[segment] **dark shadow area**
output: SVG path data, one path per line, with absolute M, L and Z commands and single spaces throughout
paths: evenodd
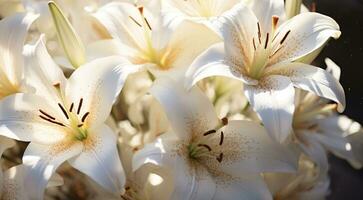
M 347 107 L 344 113 L 362 124 L 363 122 L 363 35 L 363 0 L 315 0 L 316 4 L 316 8 L 319 13 L 325 14 L 335 19 L 341 27 L 342 34 L 340 38 L 336 41 L 331 40 L 316 61 L 316 65 L 325 67 L 324 58 L 329 57 L 341 67 L 342 71 L 341 81 L 346 93 Z M 330 155 L 331 170 L 330 168 L 331 186 L 331 194 L 328 199 L 333 200 L 349 199 L 350 200 L 363 200 L 363 170 L 355 170 L 346 162 Z M 311 1 L 305 1 L 306 5 L 311 5 Z

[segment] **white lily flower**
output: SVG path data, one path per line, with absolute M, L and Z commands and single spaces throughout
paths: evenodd
M 299 161 L 299 171 L 295 174 L 271 173 L 264 174 L 265 181 L 268 185 L 270 190 L 273 194 L 275 200 L 303 200 L 307 199 L 312 200 L 324 200 L 329 193 L 329 187 L 330 183 L 329 178 L 327 172 L 321 176 L 318 167 L 310 160 L 306 157 L 302 156 Z
M 138 169 L 146 164 L 152 164 L 172 170 L 174 178 L 174 191 L 170 199 L 272 199 L 259 173 L 269 171 L 274 172 L 278 171 L 289 172 L 294 171 L 297 163 L 295 155 L 280 145 L 272 141 L 266 134 L 263 127 L 253 122 L 243 121 L 237 121 L 219 120 L 208 98 L 196 87 L 187 93 L 180 84 L 168 78 L 162 78 L 157 80 L 150 91 L 163 107 L 169 120 L 173 132 L 162 136 L 153 143 L 147 145 L 135 154 L 133 160 L 133 170 Z
M 218 20 L 220 24 L 224 39 L 224 43 L 215 44 L 198 57 L 189 68 L 186 74 L 186 87 L 190 88 L 201 79 L 212 76 L 224 76 L 239 80 L 244 83 L 244 92 L 250 104 L 258 114 L 271 137 L 280 142 L 284 141 L 291 132 L 292 117 L 294 110 L 294 87 L 309 91 L 339 103 L 338 110 L 343 111 L 345 104 L 344 90 L 337 80 L 324 70 L 307 64 L 300 63 L 295 61 L 319 48 L 331 37 L 338 38 L 340 34 L 339 27 L 333 19 L 317 13 L 303 13 L 285 22 L 277 28 L 279 18 L 275 16 L 273 8 L 268 5 L 263 6 L 261 1 L 260 7 L 266 9 L 255 13 L 248 7 L 241 3 Z M 269 14 L 261 18 L 262 12 Z
M 26 54 L 28 58 L 27 80 L 36 90 L 36 94 L 17 94 L 9 96 L 0 103 L 0 134 L 18 140 L 31 142 L 24 153 L 23 163 L 32 168 L 25 180 L 37 184 L 27 184 L 30 199 L 42 199 L 43 191 L 47 182 L 58 166 L 67 161 L 75 168 L 89 176 L 102 186 L 114 193 L 122 193 L 125 179 L 123 170 L 116 147 L 116 135 L 105 123 L 112 106 L 122 87 L 127 74 L 132 72 L 130 67 L 124 66 L 127 62 L 118 57 L 109 57 L 95 60 L 82 66 L 72 74 L 68 81 L 47 52 L 42 37 L 36 45 L 28 47 Z
M 165 16 L 155 16 L 145 7 L 138 7 L 129 3 L 109 3 L 98 11 L 95 16 L 106 28 L 113 37 L 119 41 L 119 45 L 123 50 L 122 55 L 126 57 L 135 65 L 140 65 L 146 68 L 155 76 L 166 72 L 169 73 L 184 74 L 186 68 L 192 61 L 198 55 L 212 44 L 220 40 L 220 38 L 206 27 L 206 26 L 188 21 L 179 24 L 178 20 L 173 20 Z
M 0 99 L 7 96 L 18 92 L 22 92 L 26 90 L 23 79 L 24 75 L 23 73 L 24 69 L 24 59 L 22 54 L 23 50 L 24 42 L 26 38 L 28 30 L 31 25 L 37 16 L 33 14 L 26 14 L 20 13 L 5 18 L 0 21 L 0 87 Z
M 361 126 L 356 122 L 343 115 L 338 115 L 336 112 L 337 104 L 331 104 L 329 100 L 321 98 L 314 94 L 301 91 L 297 91 L 295 104 L 296 108 L 294 113 L 293 122 L 293 136 L 292 140 L 298 144 L 306 155 L 310 157 L 320 168 L 321 171 L 328 171 L 328 164 L 327 151 L 328 151 L 339 157 L 347 160 L 355 167 L 360 168 L 362 164 L 359 163 L 352 150 L 351 144 L 346 136 L 359 130 Z M 332 76 L 339 80 L 340 76 L 340 68 L 332 61 L 326 58 L 327 70 Z

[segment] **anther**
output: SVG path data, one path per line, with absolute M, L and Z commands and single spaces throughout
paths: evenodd
M 266 49 L 269 41 L 269 33 L 267 33 L 266 38 L 264 49 Z
M 56 119 L 52 116 L 43 111 L 44 110 L 39 109 L 39 112 L 46 116 L 47 117 L 53 120 L 54 120 Z
M 229 122 L 227 117 L 225 117 L 221 119 L 222 123 L 224 126 L 228 124 L 228 122 Z
M 74 103 L 72 103 L 70 107 L 69 112 L 72 112 L 74 105 Z
M 57 125 L 62 126 L 64 127 L 65 125 L 59 122 L 54 121 L 45 117 L 41 115 L 39 115 L 40 118 L 44 120 Z
M 141 27 L 143 26 L 132 17 L 130 16 L 128 17 L 136 24 L 140 27 Z
M 223 159 L 223 153 L 220 153 L 218 157 L 216 158 L 218 162 L 220 162 L 221 163 Z
M 57 83 L 53 85 L 55 88 L 59 89 L 60 87 L 60 83 Z
M 206 132 L 202 135 L 205 136 L 212 134 L 217 132 L 216 131 L 216 130 L 210 130 Z
M 284 36 L 282 40 L 281 39 L 280 44 L 283 44 L 286 39 L 291 31 L 290 29 Z
M 83 125 L 84 124 L 80 124 L 76 126 L 79 128 L 83 126 Z
M 261 30 L 259 22 L 257 22 L 258 30 L 258 36 L 259 42 L 261 45 Z
M 219 145 L 222 145 L 224 140 L 224 134 L 222 130 L 221 133 Z
M 77 115 L 80 113 L 83 102 L 83 98 L 81 98 L 79 103 L 77 111 Z
M 196 146 L 201 147 L 205 147 L 205 148 L 209 150 L 207 151 L 212 151 L 211 147 L 205 144 L 199 144 Z
M 69 117 L 66 111 L 63 106 L 59 103 L 58 104 L 58 105 L 67 119 L 69 119 Z
M 144 19 L 149 29 L 149 30 L 153 30 L 152 29 L 147 19 L 144 17 Z
M 86 119 L 90 113 L 88 112 L 84 114 L 81 120 L 83 122 L 85 122 Z
M 272 28 L 275 30 L 277 26 L 279 19 L 279 17 L 275 15 L 273 16 L 272 17 Z

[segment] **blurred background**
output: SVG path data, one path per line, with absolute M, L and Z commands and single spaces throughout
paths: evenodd
M 325 14 L 335 19 L 340 26 L 342 33 L 341 38 L 335 41 L 331 40 L 316 61 L 315 65 L 325 67 L 324 60 L 327 56 L 340 66 L 342 70 L 341 82 L 345 90 L 347 103 L 345 114 L 363 125 L 363 0 L 304 0 L 305 5 L 309 7 L 315 1 L 316 9 L 319 13 Z M 327 200 L 339 200 L 343 199 L 352 200 L 363 200 L 363 170 L 355 170 L 346 162 L 335 157 L 331 156 L 330 159 L 331 167 L 330 171 L 331 179 L 331 194 Z

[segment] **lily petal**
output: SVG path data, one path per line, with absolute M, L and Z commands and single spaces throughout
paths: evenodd
M 59 92 L 63 93 L 66 82 L 66 79 L 61 68 L 57 65 L 49 54 L 46 47 L 45 40 L 45 35 L 41 35 L 41 36 L 35 45 L 29 46 L 31 45 L 26 46 L 25 54 L 27 61 L 27 65 L 25 69 L 26 77 L 26 83 L 30 86 L 35 88 L 35 93 L 46 98 L 50 101 L 62 102 L 59 96 Z
M 212 200 L 229 199 L 252 200 L 262 199 L 265 200 L 271 200 L 272 196 L 263 180 L 259 174 L 245 174 L 243 177 L 235 180 L 223 182 L 221 183 L 217 182 L 217 186 L 215 194 Z
M 33 22 L 35 21 L 38 16 L 30 13 L 26 14 L 16 14 L 12 16 L 4 18 L 0 23 L 0 31 L 1 29 L 0 38 L 0 74 L 5 73 L 10 82 L 15 86 L 20 86 L 23 75 L 23 71 L 24 59 L 22 54 L 23 50 L 24 43 L 27 35 L 28 30 Z M 4 77 L 0 78 L 3 79 Z
M 83 152 L 79 155 L 68 161 L 73 167 L 86 174 L 103 187 L 108 190 L 116 194 L 121 194 L 126 180 L 123 168 L 121 163 L 116 144 L 117 140 L 115 134 L 108 126 L 104 125 L 90 132 L 88 138 L 85 140 Z
M 330 73 L 323 69 L 306 64 L 300 63 L 287 63 L 270 67 L 267 73 L 277 74 L 289 77 L 294 86 L 314 93 L 319 96 L 325 98 L 329 99 L 338 103 L 338 111 L 343 112 L 346 104 L 345 99 L 345 94 L 343 88 L 337 79 L 333 77 Z
M 256 16 L 259 21 L 261 28 L 262 35 L 264 35 L 272 29 L 272 17 L 277 15 L 280 19 L 285 17 L 285 8 L 284 1 L 282 0 L 253 0 L 250 5 L 252 10 Z
M 120 40 L 124 44 L 131 47 L 136 48 L 136 49 L 142 46 L 147 41 L 144 41 L 144 30 L 140 27 L 143 20 L 138 9 L 134 4 L 123 2 L 115 2 L 107 4 L 98 10 L 94 15 L 105 27 L 113 38 Z
M 40 117 L 41 113 L 40 110 L 45 111 L 49 115 L 57 119 L 62 119 L 61 115 L 53 110 L 56 109 L 49 105 L 46 99 L 32 94 L 22 94 L 18 94 L 12 95 L 5 98 L 0 102 L 0 134 L 13 139 L 23 141 L 32 141 L 44 144 L 51 144 L 59 141 L 63 139 L 67 130 L 64 126 L 59 126 L 44 120 Z
M 254 49 L 253 40 L 258 40 L 257 36 L 259 31 L 258 20 L 252 10 L 243 3 L 240 3 L 234 7 L 223 15 L 223 17 L 217 19 L 213 24 L 220 31 L 225 43 L 225 47 L 226 55 L 229 56 L 225 59 L 237 66 L 251 66 L 254 53 Z
M 209 99 L 196 87 L 195 87 L 188 93 L 181 85 L 169 78 L 164 78 L 160 78 L 155 81 L 153 86 L 150 91 L 153 96 L 158 100 L 164 109 L 172 128 L 179 138 L 184 139 L 190 138 L 192 134 L 202 134 L 209 130 L 216 128 L 219 123 L 219 120 Z
M 174 168 L 175 177 L 174 178 L 174 190 L 170 199 L 177 199 L 198 200 L 208 200 L 213 198 L 215 191 L 216 185 L 211 176 L 206 169 L 200 169 L 190 168 L 190 166 L 184 158 L 176 158 L 176 162 Z
M 272 140 L 268 136 L 265 129 L 260 125 L 254 122 L 232 120 L 222 130 L 224 134 L 224 140 L 221 149 L 223 153 L 223 160 L 220 164 L 222 171 L 234 177 L 242 177 L 247 173 L 254 173 L 256 174 L 266 172 L 295 172 L 297 168 L 298 156 L 291 149 L 280 144 Z
M 274 40 L 272 45 L 277 49 L 281 44 L 281 48 L 275 55 L 271 57 L 270 65 L 279 62 L 288 60 L 289 61 L 294 61 L 307 55 L 313 52 L 318 49 L 327 42 L 330 37 L 337 39 L 340 35 L 339 26 L 333 19 L 327 16 L 317 13 L 309 12 L 307 13 L 302 13 L 296 16 L 282 24 L 276 31 L 277 34 Z
M 255 86 L 245 85 L 244 90 L 245 95 L 248 100 L 261 119 L 266 129 L 272 138 L 277 141 L 283 143 L 287 137 L 291 134 L 293 114 L 295 105 L 294 104 L 294 97 L 295 91 L 292 83 L 289 78 L 282 76 L 276 75 L 272 75 L 267 77 L 259 81 L 261 85 Z
M 91 125 L 95 127 L 105 121 L 109 115 L 113 104 L 121 90 L 129 74 L 136 72 L 139 70 L 138 66 L 131 66 L 124 58 L 117 56 L 112 56 L 94 60 L 79 67 L 71 76 L 68 80 L 66 88 L 66 95 L 68 99 L 68 104 L 74 103 L 77 104 L 83 99 L 83 103 L 80 109 L 80 114 L 81 116 L 88 112 L 90 112 L 84 125 Z
M 57 168 L 64 162 L 80 153 L 82 151 L 83 145 L 79 142 L 68 141 L 64 141 L 53 145 L 43 145 L 32 143 L 30 143 L 24 153 L 23 159 L 23 163 L 29 171 L 28 172 L 23 182 L 30 183 L 37 183 L 35 184 L 27 184 L 27 192 L 30 199 L 43 199 L 44 191 L 49 180 L 52 176 Z
M 242 74 L 238 71 L 225 62 L 225 48 L 223 43 L 220 43 L 213 45 L 203 53 L 196 58 L 191 65 L 187 71 L 185 75 L 185 86 L 187 90 L 188 90 L 199 81 L 205 78 L 215 76 L 222 76 L 239 80 L 247 84 L 252 85 L 256 85 L 258 82 L 255 80 L 250 79 Z

